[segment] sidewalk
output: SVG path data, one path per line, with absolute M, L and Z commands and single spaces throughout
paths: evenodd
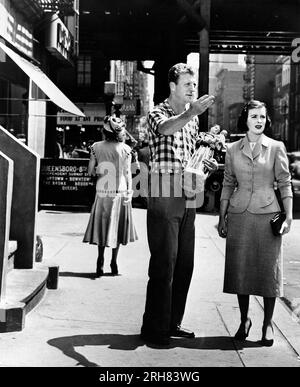
M 222 293 L 225 241 L 217 236 L 216 226 L 218 219 L 216 215 L 204 214 L 197 214 L 196 223 L 196 242 L 195 267 L 183 325 L 195 331 L 196 339 L 173 339 L 168 347 L 149 346 L 139 339 L 139 335 L 145 300 L 149 254 L 146 237 L 146 210 L 134 209 L 134 217 L 139 237 L 138 241 L 120 249 L 119 268 L 121 275 L 113 277 L 108 274 L 102 278 L 94 279 L 97 247 L 81 243 L 83 235 L 89 217 L 89 213 L 77 213 L 42 211 L 38 213 L 37 232 L 42 237 L 44 248 L 44 256 L 43 263 L 57 263 L 60 267 L 60 276 L 57 290 L 48 290 L 39 305 L 26 316 L 25 329 L 20 332 L 0 334 L 0 366 L 45 367 L 228 367 L 300 367 L 300 324 L 281 300 L 276 305 L 274 320 L 275 324 L 275 342 L 272 348 L 262 347 L 256 342 L 260 339 L 263 314 L 260 298 L 251 297 L 250 312 L 253 324 L 248 340 L 241 344 L 231 340 L 239 324 L 239 312 L 235 295 L 230 295 Z M 108 252 L 104 270 L 109 273 L 110 251 Z

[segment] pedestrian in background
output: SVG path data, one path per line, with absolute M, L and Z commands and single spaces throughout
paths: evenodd
M 137 234 L 133 223 L 131 202 L 132 198 L 131 155 L 131 148 L 125 144 L 125 123 L 119 118 L 111 116 L 107 116 L 104 120 L 104 127 L 103 132 L 105 139 L 104 141 L 95 142 L 90 148 L 90 159 L 88 167 L 88 174 L 91 176 L 97 176 L 96 190 L 96 195 L 83 241 L 92 244 L 98 245 L 98 254 L 96 272 L 97 277 L 104 275 L 104 254 L 106 246 L 112 248 L 112 256 L 110 265 L 112 274 L 117 276 L 118 272 L 117 258 L 120 244 L 124 245 L 137 239 Z
M 151 343 L 162 345 L 168 345 L 171 336 L 190 338 L 195 337 L 194 333 L 181 326 L 193 269 L 194 255 L 195 229 L 194 225 L 196 210 L 195 206 L 191 205 L 183 190 L 182 179 L 183 168 L 194 153 L 199 133 L 199 123 L 198 116 L 206 111 L 214 103 L 214 97 L 205 95 L 196 100 L 197 84 L 193 68 L 183 63 L 175 64 L 169 71 L 168 78 L 170 92 L 169 97 L 163 102 L 155 107 L 148 115 L 150 160 L 150 185 L 147 216 L 147 231 L 149 248 L 151 254 L 148 273 L 149 279 L 147 287 L 146 302 L 140 338 Z M 218 166 L 215 160 L 206 160 L 205 165 L 209 171 L 216 170 Z M 153 188 L 158 191 L 153 195 Z M 164 195 L 168 190 L 170 195 Z
M 291 179 L 289 171 L 289 164 L 284 144 L 265 136 L 263 131 L 272 125 L 264 102 L 253 100 L 245 104 L 238 121 L 238 132 L 246 132 L 246 137 L 228 145 L 226 154 L 224 178 L 221 196 L 220 213 L 218 228 L 219 236 L 226 238 L 226 253 L 224 283 L 224 292 L 237 294 L 241 320 L 239 328 L 235 335 L 236 340 L 245 340 L 249 333 L 252 323 L 249 314 L 249 295 L 262 296 L 264 301 L 264 316 L 261 345 L 270 346 L 274 343 L 272 320 L 276 297 L 282 297 L 283 293 L 282 258 L 282 236 L 274 236 L 271 229 L 270 221 L 280 208 L 274 189 L 274 183 L 277 182 L 286 216 L 281 231 L 283 235 L 289 232 L 292 221 L 292 200 Z

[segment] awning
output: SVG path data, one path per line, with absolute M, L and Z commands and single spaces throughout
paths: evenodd
M 84 117 L 85 116 L 80 109 L 65 96 L 62 92 L 47 76 L 41 69 L 30 62 L 16 53 L 8 47 L 1 42 L 0 41 L 0 46 L 3 50 L 32 80 L 50 99 L 53 102 L 58 106 L 64 110 L 75 115 Z

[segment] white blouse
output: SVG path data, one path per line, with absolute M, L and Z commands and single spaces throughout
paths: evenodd
M 251 148 L 252 152 L 255 146 L 256 142 L 249 142 L 249 144 Z

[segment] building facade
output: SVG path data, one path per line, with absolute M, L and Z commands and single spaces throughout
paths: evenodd
M 230 118 L 230 108 L 229 108 L 232 104 L 241 103 L 243 102 L 243 89 L 244 81 L 243 77 L 244 73 L 243 71 L 233 71 L 226 69 L 222 69 L 216 74 L 217 80 L 217 87 L 215 91 L 216 99 L 216 123 L 222 127 L 220 128 L 229 131 L 230 122 L 232 121 L 232 115 Z
M 22 140 L 42 157 L 48 152 L 53 154 L 55 145 L 53 133 L 52 116 L 57 112 L 57 106 L 52 103 L 45 93 L 52 88 L 51 82 L 57 83 L 57 74 L 62 67 L 72 68 L 78 52 L 79 0 L 52 1 L 34 0 L 0 0 L 0 41 L 5 47 L 0 48 L 0 123 L 3 127 Z M 31 74 L 35 78 L 40 78 L 38 85 L 32 81 Z M 47 145 L 47 137 L 50 141 Z M 9 54 L 11 49 L 13 54 Z
M 290 108 L 289 121 L 290 132 L 289 141 L 290 139 L 289 145 L 289 149 L 292 151 L 296 150 L 300 150 L 300 63 L 291 61 L 291 71 L 290 75 L 291 79 L 290 84 L 290 105 L 289 103 Z

